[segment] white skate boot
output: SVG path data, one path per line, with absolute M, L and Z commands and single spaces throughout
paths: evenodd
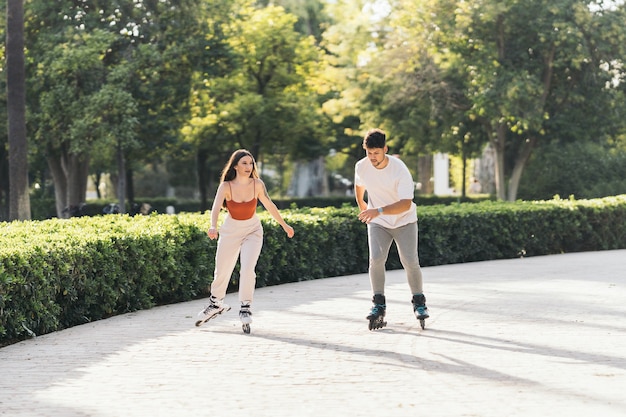
M 209 299 L 209 305 L 203 310 L 198 313 L 198 319 L 194 325 L 199 326 L 221 314 L 230 310 L 230 306 L 224 303 L 223 300 L 219 300 L 212 296 Z

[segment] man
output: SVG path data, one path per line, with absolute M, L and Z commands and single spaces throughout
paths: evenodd
M 412 177 L 406 165 L 398 158 L 389 156 L 385 133 L 379 129 L 373 129 L 366 134 L 362 143 L 367 155 L 355 164 L 355 198 L 360 211 L 358 219 L 367 224 L 369 253 L 369 274 L 373 295 L 373 306 L 368 317 L 370 330 L 384 327 L 387 323 L 383 321 L 386 313 L 385 286 L 385 267 L 392 241 L 396 242 L 400 260 L 406 272 L 408 284 L 413 295 L 412 299 L 413 311 L 423 328 L 425 319 L 429 317 L 428 310 L 425 304 L 422 275 L 418 254 L 418 232 L 416 207 L 413 201 L 414 193 L 414 185 Z M 364 198 L 367 191 L 367 203 Z

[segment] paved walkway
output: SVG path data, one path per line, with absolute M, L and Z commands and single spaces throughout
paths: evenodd
M 402 271 L 389 271 L 387 289 L 387 328 L 369 332 L 365 318 L 371 299 L 367 275 L 361 274 L 257 289 L 252 334 L 244 335 L 235 310 L 199 328 L 194 327 L 195 314 L 203 308 L 206 299 L 155 308 L 79 326 L 0 349 L 0 416 L 93 417 L 144 416 L 291 417 L 298 416 L 478 416 L 482 417 L 533 416 L 626 416 L 626 249 L 452 265 L 423 268 L 431 316 L 424 331 L 412 315 L 409 290 Z M 237 304 L 236 293 L 226 296 L 231 305 Z

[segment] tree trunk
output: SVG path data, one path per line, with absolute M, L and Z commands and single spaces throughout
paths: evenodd
M 126 189 L 126 178 L 125 174 L 126 170 L 126 166 L 125 159 L 121 145 L 118 142 L 117 151 L 118 179 L 117 195 L 119 208 L 119 213 L 126 213 L 125 203 Z
M 49 156 L 47 158 L 48 164 L 53 181 L 54 187 L 56 212 L 58 218 L 65 218 L 64 209 L 68 206 L 67 197 L 67 178 L 60 158 Z
M 197 163 L 197 167 L 198 185 L 200 197 L 200 212 L 202 213 L 209 209 L 208 204 L 208 174 L 207 167 L 208 151 L 204 149 L 200 149 L 197 154 L 196 159 Z
M 0 221 L 4 221 L 8 220 L 9 206 L 9 179 L 8 156 L 7 150 L 5 146 L 0 146 Z
M 494 176 L 497 200 L 506 200 L 505 166 L 505 149 L 506 125 L 501 123 L 496 126 L 495 137 L 492 129 L 492 125 L 484 119 L 483 124 L 484 129 L 487 134 L 489 142 L 494 154 Z
M 31 220 L 31 211 L 29 193 L 28 168 L 28 147 L 26 131 L 26 107 L 24 49 L 24 13 L 23 0 L 8 0 L 7 5 L 6 53 L 7 71 L 7 99 L 9 158 L 9 220 Z
M 533 136 L 526 140 L 523 145 L 517 156 L 513 170 L 509 181 L 508 200 L 511 201 L 516 201 L 520 182 L 523 171 L 535 147 L 538 140 L 536 136 Z M 556 45 L 552 44 L 550 51 L 545 61 L 546 70 L 544 71 L 543 84 L 543 91 L 540 99 L 539 108 L 544 110 L 546 101 L 550 91 L 554 64 L 554 58 L 556 50 Z
M 523 170 L 537 142 L 537 137 L 533 137 L 525 141 L 516 159 L 516 160 L 509 183 L 508 197 L 509 201 L 515 201 L 517 198 L 517 194 Z
M 134 172 L 132 168 L 128 168 L 127 170 L 126 168 L 126 197 L 129 203 L 129 208 L 130 206 L 132 210 L 133 205 L 135 201 L 134 180 Z
M 85 201 L 87 188 L 89 163 L 87 157 L 83 155 L 66 155 L 56 156 L 52 155 L 47 158 L 48 164 L 54 184 L 56 211 L 59 218 L 68 218 L 75 214 Z
M 102 177 L 101 173 L 99 172 L 98 172 L 93 175 L 93 180 L 95 188 L 97 199 L 101 199 L 102 197 L 101 191 L 100 189 L 100 185 Z
M 467 180 L 466 182 L 467 168 L 467 158 L 465 150 L 463 148 L 462 155 L 462 180 L 461 195 L 462 197 L 466 197 L 466 186 Z
M 501 122 L 497 122 L 495 137 L 491 133 L 490 142 L 494 148 L 495 156 L 495 173 L 496 195 L 499 200 L 506 200 L 505 165 L 505 152 L 506 136 L 507 130 L 506 125 Z M 504 22 L 504 15 L 498 14 L 496 21 L 496 40 L 498 52 L 498 58 L 502 63 L 505 58 L 505 47 L 506 43 L 505 39 Z
M 67 177 L 67 205 L 71 207 L 78 207 L 85 202 L 88 177 L 88 170 L 89 164 L 87 155 L 82 154 L 71 154 L 67 157 L 67 161 L 69 161 L 66 173 Z
M 433 158 L 431 154 L 426 156 L 420 156 L 418 159 L 418 169 L 417 180 L 421 185 L 420 194 L 432 194 L 434 191 L 434 185 L 431 180 L 433 176 Z
M 495 175 L 496 195 L 499 200 L 506 200 L 505 164 L 505 151 L 506 129 L 506 125 L 502 124 L 498 124 L 496 132 L 496 136 L 491 138 L 491 143 L 495 153 Z

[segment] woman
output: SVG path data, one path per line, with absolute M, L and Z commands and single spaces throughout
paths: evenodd
M 228 211 L 220 230 L 216 254 L 214 279 L 210 289 L 209 305 L 198 314 L 198 326 L 231 308 L 223 302 L 230 279 L 238 258 L 240 263 L 239 300 L 241 304 L 239 315 L 246 333 L 250 332 L 251 315 L 250 306 L 253 300 L 256 278 L 255 268 L 260 254 L 263 242 L 263 228 L 255 212 L 259 199 L 263 205 L 282 227 L 290 239 L 294 236 L 294 229 L 283 220 L 277 208 L 268 195 L 265 185 L 258 175 L 255 162 L 251 152 L 241 148 L 232 154 L 222 173 L 220 185 L 217 190 L 211 212 L 211 226 L 208 231 L 208 236 L 212 241 L 218 237 L 218 218 L 222 206 Z

